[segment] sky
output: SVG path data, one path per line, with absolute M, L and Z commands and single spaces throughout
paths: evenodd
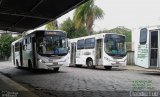
M 114 28 L 118 26 L 124 26 L 132 30 L 132 29 L 136 28 L 149 26 L 160 25 L 160 0 L 95 0 L 95 5 L 96 5 L 101 8 L 104 12 L 105 13 L 104 18 L 100 20 L 96 20 L 94 24 L 93 29 L 96 31 L 98 31 L 106 29 L 110 29 Z M 58 22 L 61 23 L 68 17 L 73 18 L 73 12 L 75 11 L 72 11 L 68 13 L 59 18 L 58 17 Z

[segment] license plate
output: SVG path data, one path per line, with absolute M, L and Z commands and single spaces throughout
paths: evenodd
M 54 60 L 50 58 L 49 61 L 50 61 Z
M 53 65 L 58 65 L 58 62 L 53 62 Z
M 116 64 L 119 64 L 119 62 L 116 62 Z

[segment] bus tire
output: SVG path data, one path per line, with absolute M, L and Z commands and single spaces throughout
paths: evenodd
M 89 60 L 88 58 L 86 63 L 89 68 L 92 68 L 96 66 L 93 66 L 93 61 L 90 57 Z
M 58 72 L 59 71 L 59 67 L 53 69 L 55 70 L 53 71 Z
M 111 70 L 112 66 L 105 66 L 103 67 L 107 70 Z

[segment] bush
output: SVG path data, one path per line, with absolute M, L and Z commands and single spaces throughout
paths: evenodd
M 8 59 L 11 54 L 11 43 L 17 39 L 17 38 L 18 37 L 14 38 L 10 35 L 6 34 L 4 34 L 0 36 L 0 58 L 5 59 L 7 58 Z

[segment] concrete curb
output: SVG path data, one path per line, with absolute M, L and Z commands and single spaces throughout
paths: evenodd
M 17 97 L 21 97 L 39 97 L 39 96 L 33 93 L 26 88 L 16 82 L 5 76 L 1 74 L 0 75 L 0 80 L 1 80 L 9 86 L 15 89 L 16 92 L 20 92 L 19 91 L 27 94 L 21 94 L 23 95 Z
M 143 71 L 154 72 L 160 72 L 160 69 L 154 69 L 148 68 L 150 69 L 146 68 L 145 68 L 137 66 L 125 66 L 127 67 L 123 67 L 128 70 Z

